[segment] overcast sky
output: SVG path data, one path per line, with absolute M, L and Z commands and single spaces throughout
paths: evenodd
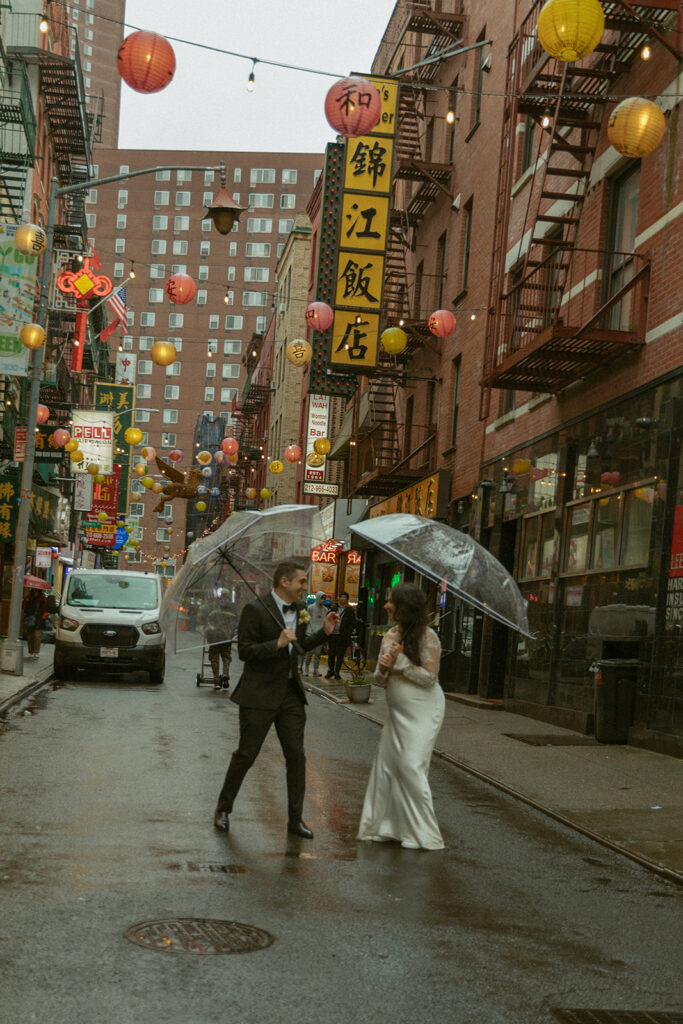
M 196 149 L 230 151 L 322 152 L 335 135 L 324 117 L 324 98 L 335 78 L 256 64 L 255 91 L 249 94 L 246 89 L 251 61 L 172 41 L 176 56 L 176 71 L 173 81 L 158 94 L 147 95 L 134 92 L 123 82 L 119 146 L 123 148 Z M 396 0 L 240 0 L 128 0 L 126 14 L 128 25 L 255 57 L 331 72 L 341 78 L 352 72 L 368 72 Z

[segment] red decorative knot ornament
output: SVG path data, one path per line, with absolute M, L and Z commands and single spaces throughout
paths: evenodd
M 137 31 L 125 38 L 118 51 L 117 62 L 119 73 L 126 83 L 136 91 L 144 93 L 158 92 L 167 86 L 173 78 L 176 64 L 173 48 L 163 36 L 151 32 Z
M 286 461 L 291 464 L 298 462 L 301 458 L 302 450 L 299 445 L 293 444 L 285 448 L 284 455 Z
M 320 332 L 327 330 L 332 325 L 334 318 L 334 311 L 328 304 L 318 301 L 314 301 L 309 304 L 306 309 L 305 318 L 306 323 L 309 328 Z
M 456 319 L 453 313 L 448 310 L 440 309 L 432 313 L 429 318 L 428 325 L 430 332 L 434 335 L 442 338 L 452 334 L 456 326 Z
M 361 78 L 345 78 L 335 83 L 327 93 L 324 109 L 328 122 L 337 133 L 347 137 L 357 137 L 366 134 L 374 129 L 380 120 L 381 112 L 381 97 L 377 88 L 370 82 Z
M 182 273 L 176 273 L 167 280 L 165 287 L 165 291 L 168 297 L 173 303 L 182 305 L 191 301 L 195 298 L 197 290 L 196 284 L 189 275 Z

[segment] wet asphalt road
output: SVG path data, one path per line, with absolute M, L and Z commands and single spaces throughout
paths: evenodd
M 680 890 L 438 760 L 432 767 L 432 786 L 447 851 L 427 853 L 405 851 L 390 844 L 356 844 L 355 835 L 367 775 L 379 734 L 378 726 L 325 700 L 311 697 L 307 730 L 308 784 L 305 818 L 317 835 L 312 843 L 286 836 L 284 768 L 277 740 L 270 737 L 240 794 L 227 838 L 212 829 L 213 806 L 236 738 L 237 708 L 223 695 L 194 685 L 199 653 L 174 657 L 164 685 L 81 681 L 43 692 L 0 727 L 0 1022 L 10 1024 L 48 1019 L 54 1024 L 168 1024 L 391 1021 L 396 1024 L 448 1020 L 463 1024 L 521 1024 L 552 1021 L 549 1006 L 665 1010 L 680 1009 Z M 142 949 L 123 938 L 123 931 L 137 922 L 192 917 L 224 919 L 257 926 L 275 936 L 271 947 L 244 955 L 194 955 Z

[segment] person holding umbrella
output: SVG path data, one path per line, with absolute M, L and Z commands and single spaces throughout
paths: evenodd
M 298 655 L 319 646 L 332 632 L 339 618 L 333 611 L 326 616 L 322 629 L 306 637 L 307 617 L 302 599 L 307 589 L 307 574 L 298 563 L 289 560 L 278 563 L 273 574 L 273 588 L 270 593 L 256 598 L 243 608 L 237 630 L 238 654 L 244 665 L 242 676 L 230 699 L 239 705 L 240 734 L 238 747 L 232 756 L 214 814 L 214 826 L 221 831 L 230 830 L 229 816 L 244 778 L 256 759 L 270 727 L 274 724 L 285 757 L 288 800 L 288 832 L 303 838 L 313 839 L 313 832 L 302 820 L 305 785 L 304 733 L 306 696 L 298 671 Z

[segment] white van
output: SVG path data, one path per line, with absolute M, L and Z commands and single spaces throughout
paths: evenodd
M 66 679 L 78 669 L 87 671 L 96 676 L 103 671 L 112 672 L 147 671 L 152 683 L 159 684 L 164 681 L 165 661 L 165 638 L 160 621 L 162 594 L 160 577 L 154 573 L 96 569 L 75 569 L 68 574 L 62 594 L 57 625 L 53 666 L 57 679 Z

